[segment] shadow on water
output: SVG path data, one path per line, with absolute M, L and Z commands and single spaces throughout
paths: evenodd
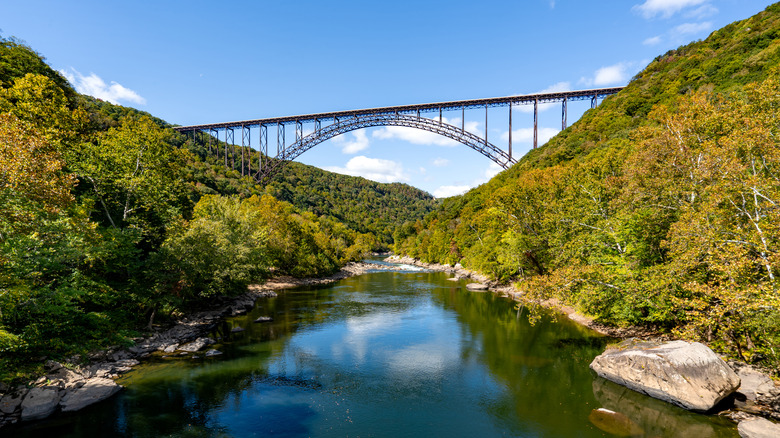
M 226 320 L 213 334 L 223 356 L 201 359 L 155 356 L 120 381 L 128 388 L 110 401 L 70 415 L 57 415 L 46 421 L 12 429 L 10 436 L 39 437 L 265 436 L 284 437 L 323 436 L 476 436 L 587 437 L 620 436 L 606 433 L 604 422 L 593 424 L 593 410 L 604 408 L 620 412 L 629 424 L 637 424 L 647 436 L 734 437 L 734 427 L 710 417 L 693 414 L 596 378 L 587 366 L 610 340 L 550 312 L 533 325 L 515 310 L 513 302 L 489 293 L 466 292 L 463 282 L 448 282 L 446 274 L 429 272 L 382 272 L 350 278 L 328 286 L 291 289 L 274 298 L 262 299 L 248 314 Z M 256 322 L 260 317 L 273 318 L 266 322 Z

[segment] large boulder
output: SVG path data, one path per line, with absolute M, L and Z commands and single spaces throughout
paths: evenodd
M 121 386 L 115 383 L 113 380 L 104 378 L 93 378 L 88 381 L 81 387 L 67 393 L 62 399 L 61 404 L 63 412 L 76 411 L 99 401 L 109 398 L 120 390 Z
M 60 401 L 59 392 L 57 388 L 45 387 L 38 387 L 30 390 L 24 398 L 21 404 L 21 417 L 22 421 L 27 421 L 41 419 L 45 418 L 54 413 Z
M 209 345 L 210 345 L 216 342 L 213 339 L 205 337 L 201 337 L 193 341 L 182 346 L 178 347 L 178 350 L 188 352 L 195 352 L 200 350 Z
M 780 425 L 777 424 L 762 418 L 752 418 L 739 423 L 738 430 L 741 438 L 775 438 L 780 437 Z
M 740 386 L 740 379 L 732 369 L 719 357 L 703 344 L 678 341 L 663 343 L 643 342 L 628 340 L 608 348 L 605 352 L 594 359 L 590 366 L 599 376 L 634 390 L 697 412 L 704 412 L 710 410 L 719 402 L 734 392 Z

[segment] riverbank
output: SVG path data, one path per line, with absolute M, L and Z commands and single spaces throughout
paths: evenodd
M 614 327 L 598 323 L 592 318 L 577 312 L 574 308 L 561 304 L 557 299 L 550 299 L 537 304 L 554 309 L 564 314 L 570 319 L 579 324 L 606 336 L 624 339 L 633 337 L 656 340 L 671 340 L 670 336 L 651 329 L 639 327 Z M 408 264 L 436 271 L 445 272 L 452 275 L 457 279 L 469 279 L 486 286 L 486 290 L 508 297 L 516 301 L 522 301 L 524 292 L 512 285 L 502 284 L 492 280 L 488 277 L 473 271 L 466 269 L 459 265 L 452 266 L 444 264 L 422 262 L 414 258 L 393 255 L 385 259 L 386 262 Z
M 11 386 L 0 384 L 0 428 L 17 423 L 44 419 L 58 412 L 72 412 L 109 398 L 123 388 L 114 381 L 122 375 L 130 371 L 144 359 L 156 353 L 163 357 L 189 357 L 196 359 L 206 356 L 220 354 L 215 350 L 202 351 L 217 342 L 209 336 L 224 318 L 243 314 L 253 308 L 258 299 L 275 296 L 278 290 L 301 286 L 328 284 L 371 271 L 382 270 L 399 270 L 400 268 L 361 262 L 351 263 L 332 275 L 324 278 L 311 278 L 275 277 L 260 285 L 250 285 L 246 293 L 231 298 L 216 298 L 213 308 L 184 315 L 165 327 L 160 327 L 148 336 L 134 339 L 134 345 L 126 348 L 116 347 L 90 354 L 88 358 L 74 357 L 62 363 L 50 360 L 45 363 L 46 374 L 25 384 Z
M 742 362 L 727 360 L 728 365 L 736 372 L 742 381 L 742 385 L 733 402 L 734 407 L 723 411 L 719 414 L 738 422 L 757 416 L 780 420 L 780 383 L 774 381 L 767 370 L 761 370 Z M 434 263 L 426 263 L 409 257 L 393 255 L 385 259 L 386 262 L 406 264 L 453 275 L 456 280 L 474 280 L 479 286 L 470 284 L 466 286 L 472 290 L 487 290 L 520 302 L 525 293 L 512 285 L 501 284 L 483 275 L 457 265 L 453 266 Z M 615 327 L 601 324 L 554 299 L 550 299 L 536 304 L 561 312 L 576 323 L 606 336 L 622 339 L 636 338 L 649 341 L 668 341 L 674 339 L 671 335 L 640 327 Z

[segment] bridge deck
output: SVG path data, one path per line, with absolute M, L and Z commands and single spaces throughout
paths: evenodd
M 566 100 L 586 100 L 595 97 L 604 97 L 616 93 L 625 87 L 606 88 L 522 95 L 466 100 L 384 107 L 301 115 L 239 121 L 183 126 L 173 128 L 181 132 L 200 130 L 216 130 L 239 127 L 253 127 L 263 125 L 302 123 L 338 118 L 351 117 L 369 114 L 373 115 L 399 113 L 397 114 L 422 113 L 491 107 L 497 107 L 513 105 L 524 105 L 538 103 L 560 102 Z

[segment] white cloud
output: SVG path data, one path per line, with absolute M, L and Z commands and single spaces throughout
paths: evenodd
M 72 72 L 62 70 L 60 71 L 79 93 L 86 94 L 118 105 L 122 101 L 144 105 L 147 101 L 134 91 L 113 81 L 108 86 L 103 79 L 93 73 L 88 76 L 83 75 L 75 69 L 71 68 Z
M 556 1 L 554 0 L 550 0 L 549 3 L 550 8 L 553 9 L 554 9 L 556 5 Z
M 360 176 L 374 181 L 387 183 L 392 182 L 404 182 L 409 180 L 409 176 L 405 172 L 401 163 L 389 160 L 370 158 L 363 156 L 357 156 L 350 159 L 343 168 L 335 166 L 326 167 L 325 170 L 348 175 L 356 176 Z
M 533 140 L 533 128 L 521 128 L 512 131 L 512 137 L 513 143 L 523 143 L 532 144 Z M 538 127 L 537 134 L 538 146 L 542 145 L 561 131 L 559 129 L 543 127 Z M 501 137 L 504 142 L 508 142 L 508 132 L 504 132 Z
M 567 81 L 564 81 L 553 84 L 546 88 L 530 94 L 552 93 L 566 91 L 572 91 L 571 83 Z M 514 109 L 520 112 L 529 113 L 533 113 L 533 104 L 526 105 L 522 105 L 514 107 Z M 559 107 L 559 104 L 555 103 L 549 103 L 545 104 L 538 104 L 538 111 L 540 112 L 555 107 Z
M 442 186 L 438 188 L 433 191 L 433 196 L 437 198 L 445 198 L 453 196 L 460 195 L 465 193 L 472 188 L 472 186 L 466 185 L 448 185 L 446 186 Z
M 705 4 L 697 8 L 682 15 L 686 18 L 690 18 L 698 20 L 714 16 L 720 11 L 717 8 L 709 4 Z
M 478 185 L 488 181 L 499 173 L 504 170 L 501 166 L 494 162 L 491 162 L 487 169 L 484 171 L 485 180 L 479 182 L 474 185 Z
M 449 159 L 439 157 L 439 158 L 434 159 L 432 163 L 435 167 L 444 167 L 450 164 L 450 160 L 447 160 Z
M 369 147 L 369 140 L 364 129 L 361 130 L 353 131 L 351 140 L 350 141 L 346 135 L 342 136 L 338 136 L 333 139 L 335 143 L 339 146 L 344 154 L 353 154 L 366 149 Z
M 675 27 L 670 30 L 670 35 L 674 38 L 678 38 L 689 35 L 693 34 L 697 34 L 708 30 L 712 28 L 712 22 L 703 22 L 701 23 L 684 23 Z
M 640 66 L 646 65 L 645 61 L 639 62 L 622 62 L 612 65 L 600 68 L 595 72 L 592 78 L 582 77 L 578 82 L 588 87 L 593 86 L 599 87 L 614 85 L 622 85 L 627 83 L 633 75 L 638 71 Z
M 650 19 L 660 15 L 664 18 L 668 18 L 686 8 L 703 5 L 711 0 L 645 0 L 645 2 L 639 5 L 635 5 L 632 9 L 639 12 L 645 19 Z
M 494 162 L 491 162 L 484 172 L 468 184 L 460 185 L 451 185 L 441 186 L 433 191 L 434 198 L 444 198 L 463 194 L 469 190 L 475 187 L 485 183 L 504 170 L 501 166 Z
M 659 44 L 662 40 L 662 36 L 654 36 L 656 37 L 651 37 L 644 40 L 642 44 L 645 45 L 651 46 Z
M 372 133 L 372 137 L 383 140 L 388 139 L 397 139 L 420 145 L 453 146 L 461 145 L 456 141 L 448 138 L 431 132 L 420 129 L 408 127 L 388 126 L 376 130 Z M 464 127 L 465 130 L 473 133 L 479 135 L 477 129 L 479 125 L 475 122 L 466 121 Z M 460 127 L 461 125 L 461 118 L 450 119 L 443 117 L 441 122 Z M 438 116 L 436 116 L 433 120 L 438 120 Z

